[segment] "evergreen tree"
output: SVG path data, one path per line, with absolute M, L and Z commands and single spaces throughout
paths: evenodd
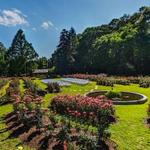
M 19 75 L 29 73 L 31 73 L 33 68 L 35 67 L 35 60 L 37 59 L 38 55 L 34 49 L 31 43 L 27 43 L 29 42 L 26 40 L 24 32 L 20 29 L 15 36 L 11 45 L 11 46 L 8 51 L 7 54 L 8 59 L 9 63 L 9 74 L 12 75 Z
M 7 67 L 6 56 L 6 51 L 7 51 L 2 42 L 0 42 L 0 75 L 6 75 L 7 71 Z
M 42 57 L 37 60 L 38 69 L 47 69 L 48 67 L 48 59 L 46 57 Z

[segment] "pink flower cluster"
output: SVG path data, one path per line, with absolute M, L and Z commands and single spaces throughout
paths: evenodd
M 76 78 L 83 79 L 96 80 L 98 78 L 102 78 L 108 76 L 105 74 L 97 74 L 99 75 L 91 74 L 73 74 L 69 75 L 65 75 L 64 77 L 71 78 Z
M 81 96 L 80 95 L 76 96 L 71 96 L 65 95 L 63 96 L 58 96 L 54 98 L 51 105 L 53 110 L 58 113 L 60 114 L 64 114 L 80 118 L 83 118 L 88 120 L 90 119 L 94 119 L 98 120 L 98 118 L 104 111 L 107 112 L 108 116 L 114 114 L 114 111 L 112 101 L 107 99 L 105 96 L 100 96 L 96 98 Z

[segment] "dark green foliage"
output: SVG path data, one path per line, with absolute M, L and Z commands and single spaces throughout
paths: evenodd
M 48 59 L 46 57 L 42 57 L 38 59 L 37 62 L 38 69 L 47 69 L 48 67 Z
M 0 42 L 0 75 L 3 76 L 1 75 L 6 75 L 7 71 L 7 66 L 6 53 L 7 51 L 3 44 L 3 43 Z
M 58 83 L 56 82 L 52 82 L 54 83 L 48 83 L 47 86 L 47 91 L 50 93 L 56 93 L 60 92 L 60 87 Z
M 47 94 L 46 90 L 41 89 L 35 82 L 34 84 L 32 80 L 28 78 L 25 78 L 23 79 L 25 84 L 25 88 L 27 88 L 29 92 L 30 92 L 34 95 L 45 96 L 45 94 Z
M 76 50 L 78 41 L 75 30 L 72 28 L 71 27 L 70 31 L 68 31 L 64 29 L 62 31 L 60 37 L 59 45 L 58 45 L 56 50 L 55 51 L 52 56 L 52 61 L 53 63 L 56 67 L 56 72 L 60 74 L 66 73 L 64 74 L 66 74 L 70 73 L 75 70 L 76 66 L 75 62 Z
M 7 58 L 9 63 L 9 67 L 8 67 L 10 76 L 11 75 L 16 75 L 27 74 L 31 73 L 35 66 L 35 60 L 38 56 L 38 55 L 35 51 L 31 43 L 28 43 L 28 42 L 25 37 L 24 32 L 20 29 L 15 36 L 11 45 L 11 46 L 7 52 Z
M 120 98 L 121 97 L 121 93 L 119 92 L 109 91 L 104 95 L 110 99 L 115 98 Z
M 97 81 L 97 85 L 109 86 L 113 87 L 114 85 L 114 81 L 106 78 L 97 78 L 96 81 Z
M 103 25 L 96 27 L 87 28 L 82 34 L 75 35 L 72 31 L 62 30 L 60 38 L 60 43 L 57 48 L 57 49 L 52 56 L 53 63 L 56 67 L 56 71 L 61 74 L 74 73 L 74 72 L 87 73 L 103 73 L 119 75 L 125 75 L 150 74 L 150 66 L 149 68 L 150 60 L 150 26 L 150 7 L 142 7 L 138 12 L 133 14 L 132 16 L 126 15 L 118 19 L 113 19 L 109 24 Z M 72 41 L 74 43 L 73 49 L 69 46 Z M 72 39 L 71 40 L 70 35 L 74 35 Z
M 146 88 L 150 87 L 150 78 L 148 77 L 144 77 L 146 78 L 141 78 L 140 83 L 139 81 L 139 86 L 145 88 Z
M 125 79 L 116 79 L 115 82 L 115 84 L 128 85 L 130 84 L 130 81 Z

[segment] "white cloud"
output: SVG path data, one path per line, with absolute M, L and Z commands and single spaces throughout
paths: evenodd
M 23 14 L 20 10 L 14 9 L 10 9 L 8 10 L 4 10 L 0 12 L 0 25 L 6 26 L 10 26 L 23 25 L 29 25 L 28 21 L 26 19 L 27 16 Z
M 50 27 L 54 27 L 54 24 L 50 21 L 44 21 L 41 26 L 42 28 L 46 30 L 50 28 Z
M 37 31 L 37 30 L 34 26 L 32 29 L 33 31 Z

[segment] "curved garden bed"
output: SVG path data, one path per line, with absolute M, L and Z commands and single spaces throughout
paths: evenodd
M 122 96 L 120 97 L 122 98 L 114 98 L 112 99 L 113 103 L 114 104 L 118 105 L 122 105 L 137 104 L 145 104 L 143 103 L 147 102 L 147 97 L 144 95 L 139 93 L 133 92 L 120 92 Z M 96 97 L 101 95 L 105 95 L 108 91 L 106 90 L 103 90 L 99 91 L 93 91 L 86 94 L 86 96 L 92 97 Z

